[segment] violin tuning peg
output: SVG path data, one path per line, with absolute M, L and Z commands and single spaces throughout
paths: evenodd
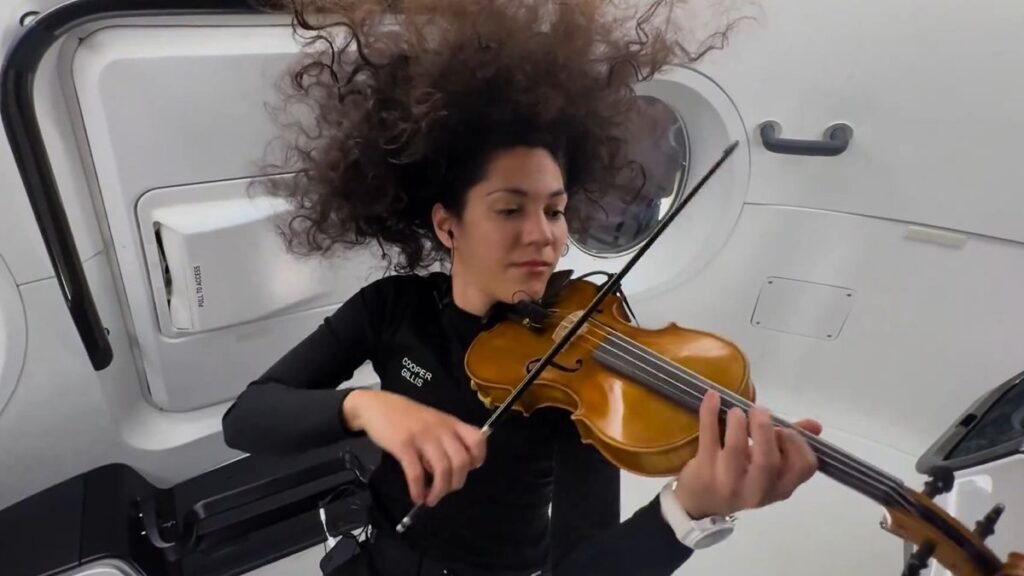
M 922 570 L 927 567 L 935 548 L 934 542 L 926 542 L 923 546 L 919 547 L 910 557 L 901 576 L 919 576 Z
M 955 477 L 952 471 L 947 468 L 941 467 L 936 469 L 930 479 L 925 484 L 922 493 L 930 499 L 941 494 L 944 494 L 950 491 L 954 485 Z
M 999 503 L 994 506 L 984 517 L 975 524 L 974 534 L 984 540 L 993 534 L 995 530 L 995 526 L 1005 510 L 1005 505 Z

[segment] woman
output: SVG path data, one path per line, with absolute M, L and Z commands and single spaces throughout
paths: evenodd
M 543 571 L 557 575 L 672 574 L 694 551 L 685 541 L 690 519 L 720 516 L 782 500 L 811 476 L 817 463 L 807 444 L 795 433 L 773 429 L 765 410 L 729 413 L 723 440 L 715 419 L 720 399 L 709 393 L 701 408 L 700 451 L 672 483 L 623 523 L 619 516 L 619 471 L 582 441 L 567 412 L 550 409 L 510 417 L 484 442 L 478 429 L 490 414 L 471 389 L 462 363 L 469 343 L 519 298 L 540 298 L 569 241 L 570 226 L 583 230 L 603 197 L 638 190 L 645 174 L 627 158 L 621 135 L 635 103 L 632 86 L 672 62 L 696 59 L 674 42 L 670 2 L 657 2 L 638 16 L 613 11 L 610 2 L 415 0 L 396 3 L 334 0 L 297 11 L 298 28 L 323 48 L 295 74 L 291 98 L 315 112 L 295 124 L 297 136 L 290 146 L 297 178 L 270 180 L 271 192 L 292 198 L 298 211 L 285 232 L 295 250 L 323 254 L 338 246 L 374 244 L 399 272 L 368 284 L 250 385 L 223 417 L 227 444 L 248 452 L 299 452 L 363 433 L 384 452 L 371 480 L 373 538 L 350 571 L 385 575 L 526 575 Z M 335 390 L 368 360 L 381 379 L 381 389 Z M 406 532 L 397 535 L 393 528 L 420 502 L 427 507 Z M 417 274 L 447 259 L 451 273 Z M 821 431 L 817 422 L 800 423 L 813 434 Z M 327 33 L 340 29 L 340 45 Z

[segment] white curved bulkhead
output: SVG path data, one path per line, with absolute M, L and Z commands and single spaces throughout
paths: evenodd
M 1024 197 L 1018 190 L 1024 167 L 1016 156 L 1024 121 L 1024 61 L 1024 5 L 988 1 L 972 4 L 891 0 L 884 4 L 773 0 L 758 7 L 758 21 L 740 24 L 727 47 L 695 69 L 675 69 L 639 89 L 673 107 L 686 131 L 688 191 L 730 141 L 739 140 L 737 152 L 630 274 L 623 285 L 642 326 L 656 327 L 669 322 L 712 332 L 736 342 L 747 355 L 760 401 L 790 420 L 811 416 L 823 422 L 827 439 L 918 487 L 924 479 L 912 468 L 917 457 L 975 397 L 1022 369 L 1024 315 Z M 66 308 L 6 143 L 0 147 L 0 464 L 0 508 L 101 463 L 126 462 L 160 487 L 172 485 L 242 456 L 223 445 L 219 420 L 233 397 L 355 290 L 382 272 L 369 251 L 323 263 L 287 258 L 271 224 L 280 207 L 248 194 L 274 130 L 265 108 L 296 48 L 287 25 L 195 22 L 174 26 L 151 22 L 101 27 L 46 59 L 37 83 L 38 108 L 87 278 L 115 352 L 112 365 L 99 373 L 91 368 Z M 729 543 L 696 554 L 680 574 L 849 574 L 900 572 L 903 542 L 879 529 L 879 506 L 824 477 L 817 477 L 787 503 L 743 515 Z M 845 121 L 854 131 L 848 150 L 835 157 L 787 156 L 767 151 L 757 128 L 766 120 L 779 122 L 783 137 L 816 139 L 829 124 Z M 618 270 L 631 254 L 595 256 L 576 245 L 562 262 L 577 271 Z M 649 500 L 664 481 L 624 476 L 623 516 Z M 259 571 L 267 576 L 315 569 L 320 554 L 310 552 Z M 991 472 L 1002 490 L 1019 466 Z M 375 375 L 365 366 L 351 384 L 374 385 Z M 1 37 L 6 48 L 14 37 L 9 26 Z M 978 507 L 963 506 L 970 523 Z

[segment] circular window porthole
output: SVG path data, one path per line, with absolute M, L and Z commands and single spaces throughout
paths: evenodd
M 639 95 L 625 134 L 626 146 L 625 155 L 630 162 L 623 174 L 623 186 L 612 192 L 607 192 L 597 201 L 582 196 L 570 207 L 570 237 L 574 245 L 584 253 L 598 257 L 617 257 L 636 249 L 649 238 L 659 223 L 681 199 L 689 171 L 690 144 L 685 122 L 673 108 L 657 97 L 646 95 Z
M 716 257 L 728 242 L 743 208 L 750 183 L 750 148 L 746 128 L 731 98 L 708 75 L 694 69 L 672 67 L 650 80 L 637 85 L 636 92 L 643 100 L 627 138 L 636 158 L 642 158 L 645 148 L 659 162 L 646 160 L 650 186 L 627 185 L 628 192 L 613 195 L 601 190 L 590 199 L 581 194 L 566 207 L 572 247 L 559 264 L 579 275 L 594 272 L 614 273 L 636 255 L 637 249 L 650 239 L 653 232 L 689 194 L 730 144 L 738 140 L 740 147 L 669 226 L 623 281 L 623 288 L 637 304 L 688 282 Z M 593 221 L 573 220 L 580 213 Z M 609 202 L 608 196 L 619 196 L 616 202 Z

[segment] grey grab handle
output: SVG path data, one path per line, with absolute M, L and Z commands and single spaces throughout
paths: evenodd
M 765 149 L 774 153 L 792 155 L 815 156 L 837 156 L 846 151 L 853 136 L 853 129 L 848 123 L 834 123 L 826 128 L 821 140 L 804 140 L 778 137 L 783 132 L 780 124 L 772 119 L 759 124 L 758 131 Z

